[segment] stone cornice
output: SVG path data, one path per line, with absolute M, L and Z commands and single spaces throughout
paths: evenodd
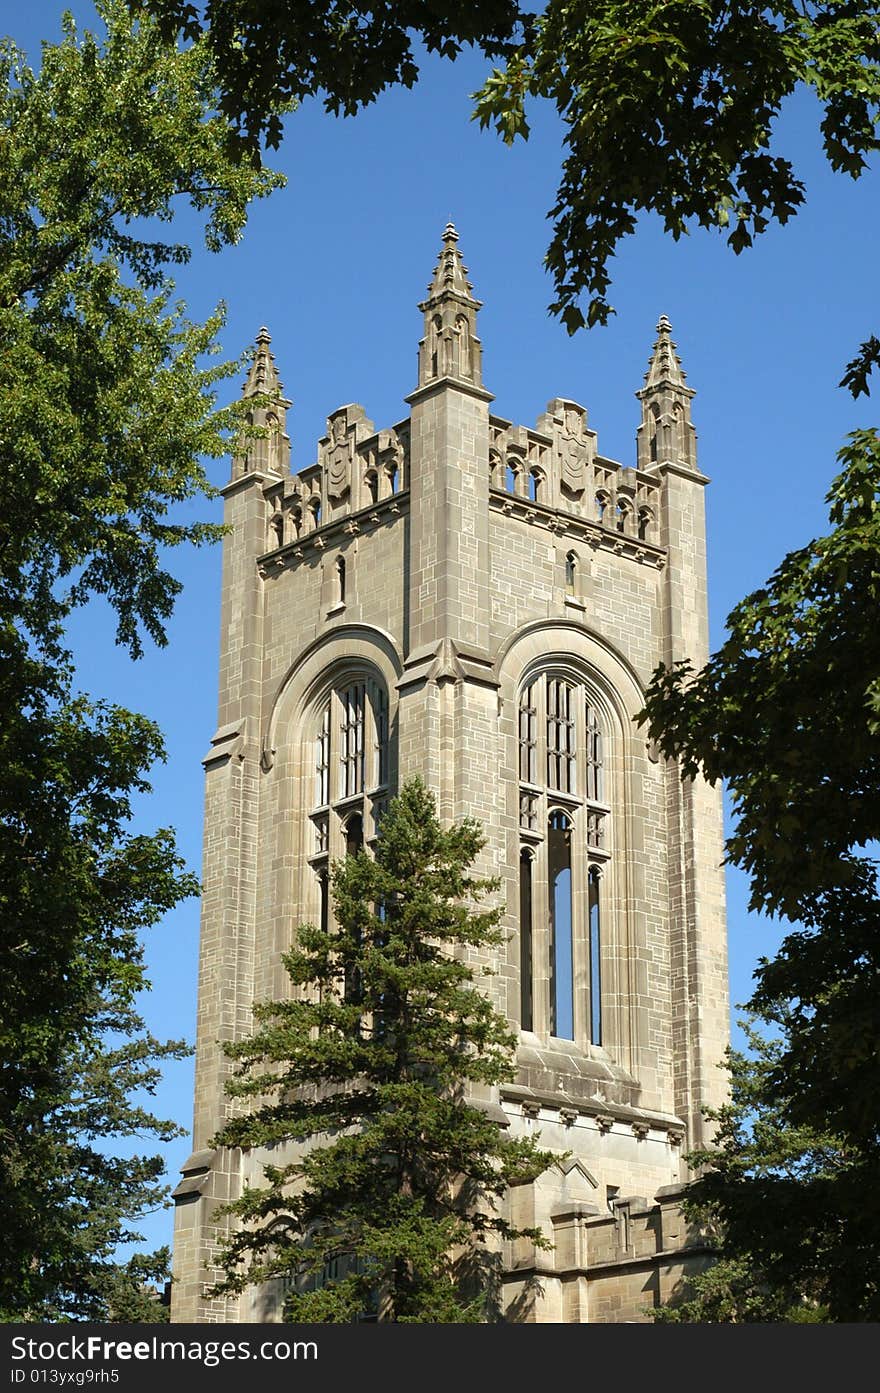
M 343 534 L 354 535 L 360 532 L 367 533 L 409 512 L 409 491 L 401 491 L 355 512 L 342 514 L 303 536 L 257 557 L 257 565 L 262 576 L 268 578 L 296 565 L 310 555 L 338 542 Z
M 219 489 L 219 493 L 224 499 L 235 495 L 257 482 L 265 488 L 283 482 L 284 476 L 271 471 L 257 470 L 250 470 L 236 478 L 231 480 L 225 485 Z
M 502 514 L 560 537 L 569 537 L 586 543 L 595 549 L 610 552 L 661 571 L 666 564 L 667 552 L 662 546 L 606 528 L 599 523 L 499 489 L 489 489 L 489 511 Z M 687 477 L 696 477 L 688 471 Z
M 422 401 L 431 395 L 450 388 L 488 403 L 494 400 L 494 395 L 485 389 L 463 379 L 451 376 L 443 376 L 423 385 L 404 397 L 404 401 L 411 406 Z
M 681 1119 L 673 1115 L 600 1099 L 580 1099 L 559 1091 L 542 1092 L 525 1085 L 501 1084 L 500 1095 L 503 1101 L 518 1103 L 524 1108 L 541 1108 L 560 1113 L 574 1111 L 581 1116 L 594 1119 L 601 1130 L 609 1130 L 616 1123 L 631 1127 L 666 1133 L 672 1144 L 679 1144 L 685 1133 L 685 1126 Z
M 710 477 L 705 475 L 699 470 L 672 460 L 664 460 L 656 464 L 657 476 L 661 477 L 666 474 L 670 474 L 707 486 L 711 481 Z

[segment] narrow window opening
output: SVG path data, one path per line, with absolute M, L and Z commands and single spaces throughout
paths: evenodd
M 533 1029 L 532 980 L 533 973 L 532 956 L 532 857 L 524 850 L 520 857 L 520 980 L 521 1002 L 521 1028 L 529 1031 Z
M 538 501 L 539 499 L 541 481 L 539 475 L 534 471 L 530 471 L 528 477 L 528 496 L 531 501 Z
M 370 473 L 367 477 L 367 484 L 370 500 L 372 504 L 378 503 L 378 477 L 376 473 Z
M 327 933 L 329 926 L 329 882 L 327 870 L 322 868 L 318 874 L 320 902 L 320 927 L 322 932 Z
M 361 814 L 353 814 L 347 821 L 344 828 L 346 856 L 354 856 L 363 848 L 363 819 Z M 363 989 L 362 974 L 359 966 L 351 963 L 345 973 L 344 997 L 347 1002 L 356 1004 L 361 1002 L 363 997 Z M 362 945 L 362 933 L 358 928 L 354 934 L 352 945 L 353 951 L 358 952 Z
M 330 703 L 328 702 L 323 710 L 316 743 L 316 767 L 315 806 L 320 807 L 326 806 L 329 802 L 329 766 L 330 744 Z
M 552 679 L 547 684 L 547 778 L 549 788 L 568 793 L 575 793 L 575 732 L 572 708 L 572 688 L 564 681 Z
M 571 861 L 571 824 L 564 814 L 554 811 L 549 820 L 548 845 L 550 896 L 550 999 L 551 1013 L 550 1034 L 561 1039 L 574 1040 L 572 929 Z
M 390 486 L 390 491 L 393 496 L 398 490 L 399 471 L 396 465 L 388 469 L 388 474 Z
M 524 690 L 520 700 L 519 724 L 520 778 L 522 782 L 534 784 L 537 778 L 537 711 L 535 697 L 535 685 L 533 684 Z
M 505 469 L 505 487 L 508 492 L 512 493 L 516 493 L 516 472 L 512 465 L 508 463 Z
M 340 698 L 342 711 L 341 728 L 341 746 L 340 757 L 342 780 L 342 797 L 348 797 L 364 792 L 364 706 L 365 684 L 356 683 L 340 692 Z
M 280 548 L 284 543 L 284 520 L 281 515 L 273 519 L 272 528 L 274 538 L 275 546 Z
M 345 847 L 347 856 L 355 855 L 363 848 L 363 819 L 360 814 L 356 814 L 348 819 L 345 828 Z
M 377 785 L 380 789 L 388 784 L 388 713 L 387 698 L 384 691 L 380 690 L 376 695 L 375 713 L 376 753 Z
M 344 604 L 346 600 L 346 563 L 344 558 L 339 556 L 336 563 L 337 595 L 337 603 Z
M 576 578 L 577 566 L 577 558 L 575 552 L 569 552 L 566 557 L 565 564 L 565 582 L 566 588 L 570 593 L 574 591 Z
M 601 802 L 603 797 L 603 755 L 601 726 L 596 708 L 588 702 L 586 711 L 587 763 L 587 798 L 592 801 Z
M 315 837 L 314 847 L 316 855 L 325 855 L 329 849 L 329 821 L 326 813 L 313 818 Z
M 601 878 L 595 866 L 589 873 L 589 956 L 590 960 L 589 993 L 590 1039 L 592 1044 L 601 1046 L 602 1040 L 601 989 L 601 945 L 600 898 Z
M 438 376 L 439 364 L 439 356 L 440 336 L 442 329 L 442 322 L 439 316 L 434 316 L 432 323 L 431 371 L 433 377 Z

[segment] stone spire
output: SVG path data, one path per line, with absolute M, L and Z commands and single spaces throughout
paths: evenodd
M 283 390 L 275 362 L 274 356 L 270 349 L 271 337 L 267 328 L 263 326 L 259 330 L 256 340 L 256 352 L 241 393 L 245 397 L 264 394 L 280 398 Z
M 268 329 L 263 325 L 257 334 L 255 354 L 242 389 L 243 399 L 266 397 L 268 401 L 249 410 L 246 417 L 247 425 L 260 428 L 265 434 L 248 439 L 246 428 L 244 434 L 245 451 L 233 459 L 233 479 L 252 472 L 283 474 L 289 472 L 290 442 L 286 432 L 286 411 L 293 403 L 283 396 L 283 388 L 270 346 L 271 338 Z
M 672 337 L 672 326 L 666 314 L 660 316 L 644 387 L 636 393 L 642 408 L 642 422 L 637 434 L 638 468 L 648 469 L 661 462 L 674 462 L 696 469 L 696 438 L 691 419 L 690 403 L 695 393 L 686 383 L 686 377 Z
M 482 303 L 475 299 L 458 246 L 458 235 L 452 222 L 446 225 L 442 238 L 442 245 L 427 297 L 419 306 L 425 318 L 425 332 L 419 346 L 419 387 L 444 379 L 449 379 L 481 387 L 481 346 L 476 334 L 476 315 Z

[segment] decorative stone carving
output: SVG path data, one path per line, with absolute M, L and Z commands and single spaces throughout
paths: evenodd
M 588 453 L 583 434 L 583 419 L 578 412 L 571 409 L 565 412 L 565 423 L 560 443 L 561 482 L 571 493 L 581 494 L 586 486 L 586 469 L 588 458 Z
M 354 450 L 354 441 L 349 431 L 346 410 L 341 410 L 328 419 L 327 477 L 328 481 L 328 495 L 330 499 L 336 501 L 341 499 L 349 492 L 351 480 L 351 469 Z

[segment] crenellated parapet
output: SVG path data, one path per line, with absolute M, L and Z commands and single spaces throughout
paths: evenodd
M 334 411 L 327 419 L 327 432 L 318 442 L 317 462 L 282 480 L 265 479 L 263 489 L 266 505 L 266 528 L 264 554 L 296 546 L 320 533 L 323 546 L 334 529 L 356 515 L 370 514 L 395 498 L 407 487 L 409 422 L 378 431 L 360 404 L 349 404 Z M 369 523 L 363 516 L 358 526 Z
M 489 474 L 491 508 L 562 534 L 568 533 L 601 547 L 641 558 L 654 566 L 662 564 L 659 527 L 662 481 L 655 469 L 631 469 L 598 453 L 596 432 L 588 428 L 586 409 L 572 400 L 553 398 L 533 429 L 514 425 L 500 417 L 490 416 Z

